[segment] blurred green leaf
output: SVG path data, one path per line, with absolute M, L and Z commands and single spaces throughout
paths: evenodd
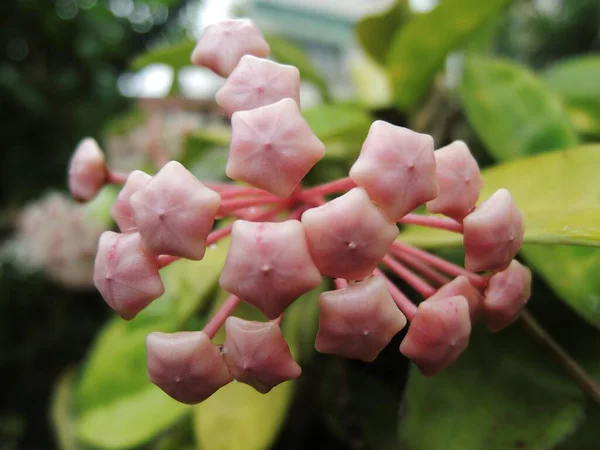
M 466 60 L 463 81 L 460 92 L 469 121 L 485 144 L 489 152 L 496 158 L 503 161 L 517 158 L 526 155 L 556 149 L 572 147 L 578 143 L 578 139 L 561 102 L 537 77 L 526 69 L 509 61 L 471 57 Z
M 390 46 L 397 31 L 410 17 L 411 12 L 407 0 L 397 0 L 389 9 L 377 15 L 369 16 L 361 20 L 356 26 L 356 32 L 360 43 L 362 47 L 373 59 L 382 64 L 385 64 L 388 51 Z
M 75 405 L 73 392 L 74 390 L 75 372 L 72 370 L 68 370 L 61 374 L 55 387 L 52 398 L 50 411 L 51 419 L 57 442 L 61 450 L 79 450 L 80 446 L 77 439 L 77 432 L 75 416 Z
M 314 66 L 304 51 L 299 47 L 293 43 L 283 38 L 272 35 L 267 35 L 266 38 L 271 49 L 272 57 L 279 62 L 297 67 L 303 80 L 311 82 L 319 89 L 324 100 L 329 100 L 330 96 L 328 86 L 323 76 Z
M 499 334 L 491 334 L 479 327 L 473 333 L 469 347 L 454 365 L 432 378 L 425 378 L 413 367 L 407 388 L 400 428 L 401 437 L 407 450 L 489 450 L 522 449 L 549 450 L 554 448 L 576 429 L 584 415 L 585 399 L 574 383 L 560 370 L 522 329 L 513 327 Z
M 600 81 L 600 56 L 583 56 L 560 61 L 544 71 L 541 75 L 544 82 L 556 93 L 562 98 L 565 103 L 572 122 L 579 132 L 587 134 L 600 135 Z
M 600 424 L 600 408 L 596 405 L 589 405 L 586 421 L 580 429 L 564 443 L 558 447 L 558 450 L 597 450 L 598 446 L 598 424 Z
M 175 72 L 184 67 L 192 66 L 190 58 L 196 43 L 193 41 L 184 41 L 175 45 L 166 45 L 157 47 L 137 57 L 132 61 L 131 66 L 132 70 L 139 70 L 152 64 L 165 64 L 171 66 Z
M 225 166 L 227 161 L 229 144 L 231 137 L 231 127 L 209 127 L 198 130 L 186 136 L 182 153 L 179 159 L 181 163 L 185 166 L 198 178 L 207 181 L 218 181 L 225 178 Z
M 408 110 L 413 109 L 430 88 L 436 74 L 443 66 L 448 53 L 464 44 L 476 31 L 492 17 L 499 13 L 502 8 L 511 2 L 511 0 L 445 0 L 429 13 L 417 16 L 397 31 L 387 57 L 387 66 L 392 82 L 396 103 L 401 109 Z

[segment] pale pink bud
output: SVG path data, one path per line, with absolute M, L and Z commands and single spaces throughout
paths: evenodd
M 111 210 L 111 215 L 122 232 L 131 231 L 136 229 L 134 214 L 130 204 L 130 199 L 132 195 L 146 185 L 146 183 L 153 177 L 139 170 L 134 170 L 128 177 L 124 186 L 121 190 Z
M 303 294 L 317 287 L 321 281 L 321 277 L 310 256 L 303 228 L 299 221 L 293 220 L 277 223 L 261 223 L 238 220 L 233 225 L 230 246 L 225 265 L 220 278 L 220 286 L 257 308 L 270 319 L 276 319 L 289 304 Z
M 325 147 L 312 131 L 302 116 L 298 106 L 294 100 L 287 98 L 275 103 L 248 111 L 240 111 L 233 114 L 232 121 L 232 136 L 226 172 L 230 178 L 248 183 L 282 197 L 289 197 L 300 182 L 309 171 L 325 154 Z
M 505 189 L 500 189 L 478 207 L 463 220 L 464 232 L 465 266 L 467 270 L 475 272 L 491 270 L 501 270 L 507 267 L 519 251 L 523 242 L 524 226 L 522 214 L 514 202 L 510 193 Z
M 221 76 L 226 77 L 232 72 L 244 55 L 248 54 L 260 57 L 267 57 L 270 53 L 270 49 L 262 34 L 250 19 L 241 19 L 239 20 L 228 20 L 206 27 L 203 34 L 193 52 L 191 58 L 193 64 L 206 67 Z
M 494 274 L 490 279 L 483 304 L 483 315 L 489 329 L 494 332 L 499 331 L 512 323 L 517 319 L 528 300 L 531 294 L 532 275 L 530 270 L 522 265 L 514 259 L 506 270 Z
M 389 247 L 398 235 L 398 228 L 386 220 L 379 208 L 372 203 L 364 189 L 356 187 L 347 193 L 319 207 L 308 210 L 302 215 L 302 223 L 306 232 L 309 248 L 314 261 L 321 273 L 330 277 L 357 280 L 370 276 L 381 261 Z
M 236 380 L 251 386 L 261 393 L 267 393 L 274 387 L 283 382 L 297 378 L 301 373 L 301 368 L 293 358 L 287 343 L 284 339 L 279 325 L 269 322 L 253 322 L 230 316 L 225 322 L 226 338 L 223 348 L 223 357 L 231 372 Z
M 469 316 L 469 306 L 467 300 L 461 296 L 446 298 L 430 298 L 419 305 L 417 312 L 411 323 L 408 331 L 400 346 L 401 353 L 412 360 L 425 376 L 432 376 L 452 364 L 462 353 L 468 345 L 471 329 L 471 324 Z
M 351 284 L 347 288 L 321 293 L 319 300 L 320 317 L 319 322 L 319 330 L 316 340 L 315 347 L 320 353 L 335 354 L 346 358 L 357 359 L 369 362 L 373 361 L 390 341 L 406 324 L 406 316 L 398 309 L 387 288 L 383 278 L 376 276 L 362 282 Z
M 300 102 L 300 74 L 296 67 L 288 65 L 283 65 L 246 54 L 241 60 L 239 64 L 231 74 L 224 85 L 216 94 L 216 102 L 229 116 L 238 111 L 248 110 L 271 104 L 286 98 L 292 98 L 299 106 Z
M 220 388 L 234 380 L 221 354 L 219 347 L 211 342 L 210 338 L 203 331 L 197 332 L 159 333 L 155 332 L 149 334 L 146 341 L 147 347 L 148 374 L 150 381 L 156 385 L 174 399 L 187 404 L 195 404 L 201 402 L 209 397 Z
M 70 191 L 75 200 L 81 201 L 88 201 L 95 197 L 106 182 L 107 174 L 104 155 L 97 142 L 92 138 L 86 138 L 79 143 L 70 161 L 68 178 Z
M 204 257 L 207 236 L 212 229 L 220 203 L 220 196 L 202 183 L 182 165 L 174 160 L 164 166 L 146 185 L 130 197 L 130 204 L 133 211 L 136 225 L 142 237 L 145 247 L 154 254 L 165 254 L 183 257 L 188 259 L 199 260 Z
M 439 288 L 434 295 L 429 298 L 447 298 L 457 296 L 461 296 L 465 297 L 469 305 L 469 311 L 471 319 L 476 319 L 482 307 L 483 298 L 481 294 L 471 283 L 466 276 L 460 276 Z
M 355 183 L 365 189 L 373 201 L 379 205 L 389 220 L 395 222 L 420 205 L 438 196 L 438 187 L 434 154 L 433 140 L 431 136 L 419 133 L 382 121 L 377 121 L 372 124 L 359 156 L 350 171 L 350 176 Z
M 477 163 L 464 142 L 456 141 L 451 144 L 435 152 L 437 178 L 440 189 L 438 197 L 427 203 L 427 210 L 432 213 L 440 213 L 461 222 L 465 216 L 474 210 L 483 184 L 483 180 Z
M 133 318 L 154 300 L 164 294 L 164 287 L 160 277 L 156 258 L 144 250 L 139 233 L 118 234 L 107 230 L 100 237 L 94 268 L 94 279 L 95 285 L 109 306 L 123 318 L 128 320 Z

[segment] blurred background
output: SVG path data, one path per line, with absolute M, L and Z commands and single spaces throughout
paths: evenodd
M 229 17 L 250 16 L 266 35 L 277 61 L 298 66 L 303 78 L 301 101 L 308 120 L 332 154 L 311 176 L 314 183 L 346 174 L 373 119 L 380 118 L 434 135 L 438 148 L 458 138 L 467 141 L 483 167 L 533 154 L 595 142 L 600 138 L 600 0 L 440 0 L 3 0 L 0 7 L 0 369 L 0 450 L 69 448 L 240 449 L 266 448 L 381 449 L 405 448 L 442 449 L 549 448 L 598 449 L 597 440 L 585 440 L 600 423 L 600 415 L 567 381 L 548 380 L 538 366 L 527 376 L 547 387 L 525 402 L 537 404 L 525 417 L 552 411 L 522 432 L 526 438 L 472 438 L 468 443 L 446 448 L 443 439 L 453 427 L 479 426 L 477 416 L 460 418 L 456 410 L 439 434 L 441 441 L 418 441 L 423 432 L 435 434 L 435 423 L 422 424 L 435 405 L 421 407 L 398 438 L 398 420 L 407 391 L 419 403 L 419 385 L 406 390 L 408 362 L 398 356 L 396 341 L 372 366 L 313 355 L 295 392 L 279 410 L 266 403 L 256 416 L 278 415 L 279 421 L 254 431 L 263 437 L 256 442 L 242 433 L 237 447 L 202 440 L 190 411 L 164 407 L 165 419 L 153 428 L 153 417 L 137 416 L 140 407 L 160 416 L 163 408 L 135 397 L 140 336 L 155 328 L 150 321 L 122 331 L 90 281 L 97 236 L 113 226 L 107 211 L 117 192 L 107 187 L 93 203 L 78 206 L 66 195 L 66 170 L 72 151 L 83 136 L 97 137 L 112 167 L 124 171 L 157 166 L 163 156 L 184 161 L 200 179 L 223 179 L 229 135 L 228 123 L 213 101 L 223 79 L 188 62 L 192 48 L 206 26 Z M 559 250 L 527 256 L 537 272 L 533 308 L 566 346 L 580 353 L 600 377 L 597 349 L 600 310 L 599 257 L 591 250 Z M 140 418 L 126 425 L 140 432 L 129 437 L 108 418 Z M 207 313 L 197 303 L 186 327 L 198 327 Z M 520 390 L 504 392 L 500 383 L 497 405 Z M 131 373 L 114 368 L 133 359 Z M 462 404 L 462 413 L 477 403 L 479 396 Z M 496 413 L 505 419 L 515 403 Z M 550 405 L 535 403 L 546 397 L 556 400 Z M 173 282 L 183 292 L 180 273 Z M 547 259 L 562 262 L 547 268 Z M 497 417 L 492 407 L 483 414 Z M 591 181 L 582 188 L 596 189 Z

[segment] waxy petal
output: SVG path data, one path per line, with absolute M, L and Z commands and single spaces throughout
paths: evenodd
M 131 172 L 111 209 L 111 215 L 122 232 L 132 231 L 137 229 L 134 217 L 134 213 L 130 204 L 130 199 L 132 195 L 145 186 L 152 177 L 144 172 L 136 169 L 135 171 Z
M 86 138 L 79 143 L 70 161 L 68 181 L 70 191 L 75 200 L 80 201 L 88 201 L 95 197 L 106 182 L 107 174 L 104 155 L 97 142 L 92 138 Z
M 471 284 L 467 277 L 461 275 L 439 288 L 434 295 L 429 298 L 447 298 L 457 296 L 461 296 L 465 297 L 469 305 L 469 312 L 472 322 L 478 317 L 482 307 L 483 297 L 479 291 Z
M 221 387 L 231 382 L 233 378 L 221 354 L 219 347 L 213 343 L 205 333 L 201 332 L 180 332 L 168 334 L 155 332 L 148 335 L 147 342 L 148 375 L 151 382 L 156 385 L 171 397 L 186 404 L 196 404 L 208 398 Z

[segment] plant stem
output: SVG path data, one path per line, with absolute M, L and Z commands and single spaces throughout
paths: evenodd
M 215 314 L 206 325 L 202 331 L 206 333 L 210 339 L 213 339 L 217 332 L 225 322 L 228 317 L 230 316 L 240 303 L 240 298 L 234 295 L 232 295 L 227 298 L 223 304 Z
M 565 349 L 552 338 L 535 318 L 527 310 L 523 310 L 520 320 L 524 327 L 537 341 L 548 349 L 553 355 L 557 361 L 569 376 L 581 389 L 585 393 L 600 407 L 600 387 L 587 373 L 565 350 Z
M 417 310 L 417 306 L 412 303 L 409 298 L 404 295 L 398 288 L 380 269 L 376 269 L 374 273 L 377 276 L 381 276 L 387 284 L 389 292 L 400 311 L 404 314 L 409 321 L 412 321 L 415 315 Z
M 311 198 L 317 196 L 322 196 L 330 194 L 337 192 L 342 192 L 347 191 L 355 187 L 357 185 L 349 178 L 343 178 L 330 182 L 326 183 L 304 190 L 301 194 L 303 198 Z
M 398 220 L 399 223 L 406 224 L 419 225 L 427 227 L 445 230 L 458 233 L 463 233 L 463 226 L 462 224 L 451 219 L 434 216 L 429 216 L 418 214 L 410 213 Z

